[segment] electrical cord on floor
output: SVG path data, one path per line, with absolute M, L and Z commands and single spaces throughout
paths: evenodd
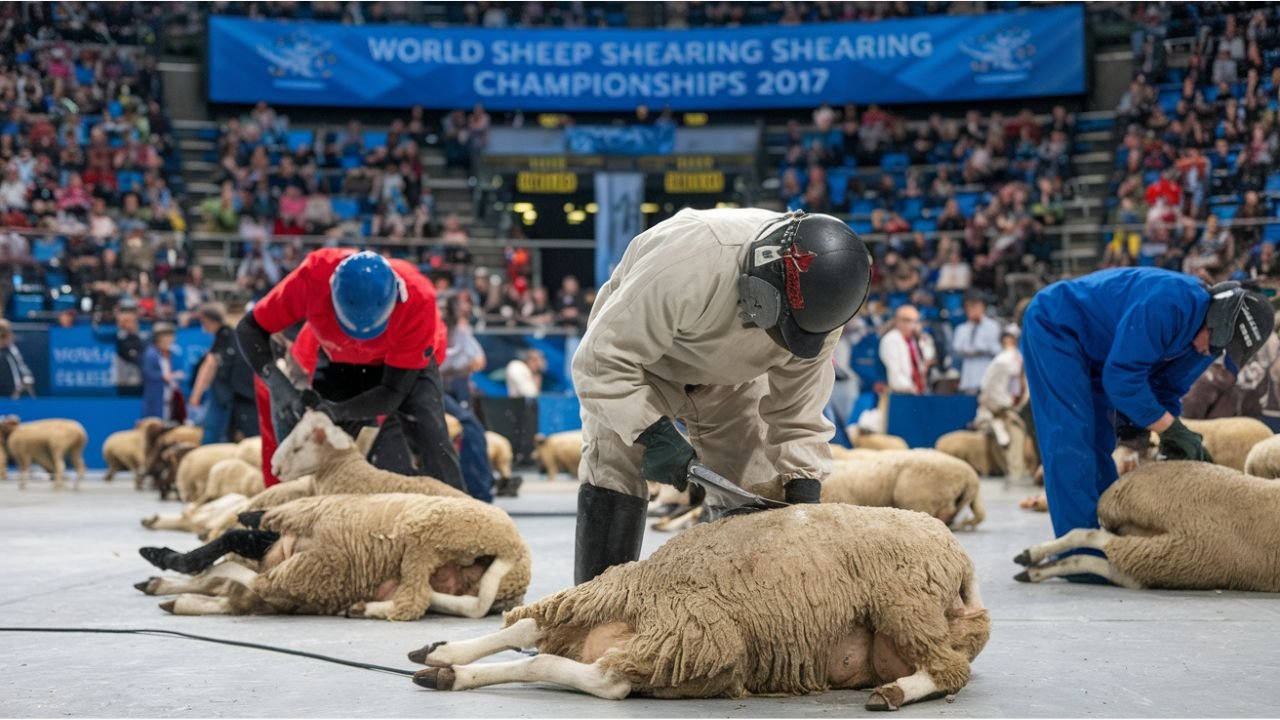
M 256 643 L 218 638 L 171 630 L 155 629 L 70 628 L 52 627 L 0 627 L 0 632 L 57 633 L 112 634 L 128 634 L 162 636 L 169 636 L 233 646 L 263 650 L 313 659 L 368 670 L 406 676 L 414 676 L 414 671 L 349 660 L 303 651 Z

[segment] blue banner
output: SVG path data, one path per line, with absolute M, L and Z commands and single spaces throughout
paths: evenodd
M 657 126 L 580 126 L 568 128 L 564 131 L 568 151 L 575 154 L 594 155 L 667 155 L 672 153 L 675 145 L 676 129 L 674 125 Z
M 480 102 L 490 109 L 537 111 L 630 111 L 640 104 L 684 110 L 756 109 L 816 106 L 821 103 L 911 103 L 1081 94 L 1084 90 L 1084 6 L 1078 4 L 1003 13 L 887 20 L 870 23 L 836 23 L 679 31 L 591 29 L 570 30 L 449 28 L 385 25 L 346 26 L 341 24 L 213 17 L 209 19 L 209 99 L 214 102 L 253 103 L 262 100 L 283 105 L 466 108 Z
M 49 388 L 51 394 L 60 396 L 75 395 L 102 396 L 116 394 L 114 366 L 116 359 L 115 326 L 105 326 L 96 330 L 92 326 L 83 325 L 66 328 L 52 326 L 49 330 L 49 356 L 48 360 Z M 172 350 L 172 368 L 187 373 L 182 385 L 185 392 L 189 391 L 197 364 L 212 344 L 212 337 L 198 327 L 178 329 Z

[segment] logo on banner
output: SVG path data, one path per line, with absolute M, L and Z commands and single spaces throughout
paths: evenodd
M 337 64 L 335 55 L 329 52 L 333 43 L 303 30 L 299 30 L 277 38 L 272 46 L 258 44 L 257 53 L 271 64 L 267 71 L 278 80 L 274 83 L 277 87 L 302 88 L 322 88 L 325 84 L 319 81 L 330 79 L 333 75 L 332 67 Z
M 1031 42 L 1031 31 L 1019 28 L 1011 28 L 1000 32 L 992 37 L 985 35 L 979 36 L 971 43 L 961 42 L 958 48 L 972 59 L 970 66 L 976 76 L 975 81 L 982 83 L 1004 83 L 1022 81 L 1028 78 L 1033 67 L 1032 59 L 1037 48 Z

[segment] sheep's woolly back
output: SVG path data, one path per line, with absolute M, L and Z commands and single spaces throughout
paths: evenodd
M 470 499 L 467 494 L 434 478 L 423 476 L 408 476 L 374 467 L 356 449 L 335 453 L 332 461 L 324 468 L 314 474 L 313 481 L 316 495 L 398 493 L 405 493 Z
M 505 478 L 510 477 L 513 459 L 513 449 L 510 442 L 504 436 L 488 430 L 485 434 L 489 460 L 492 469 L 498 473 L 500 477 Z
M 200 502 L 208 502 L 230 494 L 238 494 L 247 497 L 252 497 L 264 491 L 264 483 L 263 474 L 255 466 L 245 462 L 238 457 L 231 457 L 217 462 L 210 468 L 206 485 Z
M 145 437 L 142 430 L 137 428 L 114 432 L 103 442 L 101 453 L 110 468 L 131 470 L 136 472 L 141 470 L 145 459 L 144 448 Z
M 434 497 L 417 494 L 383 494 L 375 495 L 336 495 L 298 499 L 270 510 L 262 517 L 261 528 L 284 534 L 295 534 L 315 540 L 308 552 L 320 552 L 336 566 L 305 576 L 306 587 L 273 587 L 273 591 L 300 599 L 296 612 L 338 613 L 354 602 L 371 598 L 380 584 L 390 578 L 406 579 L 411 564 L 418 582 L 427 582 L 434 571 L 445 564 L 470 565 L 480 558 L 501 557 L 514 565 L 500 584 L 494 609 L 510 608 L 522 601 L 531 577 L 530 554 L 512 519 L 501 509 L 468 498 Z M 266 574 L 267 586 L 278 578 L 274 569 Z
M 968 603 L 974 591 L 973 564 L 944 525 L 922 514 L 894 509 L 831 504 L 798 506 L 727 518 L 695 527 L 671 539 L 645 560 L 612 567 L 593 580 L 506 613 L 506 624 L 533 617 L 544 630 L 540 651 L 580 658 L 582 629 L 613 622 L 625 622 L 635 633 L 616 651 L 600 658 L 604 670 L 621 674 L 641 693 L 663 695 L 662 689 L 679 686 L 683 697 L 777 693 L 800 694 L 828 689 L 828 662 L 833 647 L 857 625 L 874 628 L 891 616 L 896 623 L 935 623 L 960 598 Z M 985 642 L 987 625 L 968 646 L 975 655 Z
M 1102 496 L 1097 509 L 1101 526 L 1122 536 L 1145 536 L 1110 540 L 1104 553 L 1117 568 L 1149 587 L 1188 589 L 1231 589 L 1280 592 L 1280 555 L 1276 542 L 1276 519 L 1280 517 L 1280 483 L 1250 476 L 1219 465 L 1187 461 L 1163 461 L 1142 465 L 1113 484 Z
M 958 430 L 943 435 L 935 443 L 935 449 L 964 461 L 970 465 L 980 476 L 991 476 L 993 468 L 990 445 L 984 433 L 965 430 Z
M 1250 450 L 1245 463 L 1244 472 L 1249 475 L 1266 479 L 1275 479 L 1280 478 L 1280 436 L 1273 436 L 1258 443 Z
M 835 461 L 832 473 L 822 485 L 822 502 L 899 508 L 918 511 L 953 522 L 965 508 L 970 508 L 973 514 L 972 526 L 979 523 L 985 518 L 985 510 L 980 498 L 980 482 L 977 473 L 964 461 L 935 450 L 919 450 L 862 452 L 850 459 Z
M 195 448 L 186 454 L 178 464 L 175 483 L 180 497 L 185 503 L 195 501 L 203 496 L 209 473 L 212 467 L 222 460 L 236 457 L 238 447 L 232 443 L 216 443 Z
M 1212 454 L 1214 463 L 1240 471 L 1244 470 L 1247 457 L 1253 446 L 1273 436 L 1272 431 L 1262 422 L 1254 418 L 1235 417 L 1203 420 L 1183 419 L 1187 428 L 1202 435 L 1205 448 Z
M 79 422 L 67 419 L 47 419 L 21 423 L 12 432 L 7 441 L 7 450 L 16 462 L 33 462 L 52 472 L 55 458 L 80 457 L 88 441 L 87 432 Z
M 247 438 L 236 444 L 238 449 L 236 457 L 246 463 L 258 469 L 261 473 L 262 459 L 262 439 L 259 435 L 254 437 Z
M 908 450 L 909 446 L 903 438 L 892 435 L 876 433 L 859 433 L 853 440 L 854 449 L 882 450 Z

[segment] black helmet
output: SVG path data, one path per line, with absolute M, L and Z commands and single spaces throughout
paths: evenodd
M 762 230 L 763 234 L 748 246 L 740 279 L 740 302 L 744 319 L 751 325 L 766 329 L 774 341 L 798 357 L 812 358 L 818 355 L 828 334 L 847 323 L 863 304 L 870 286 L 871 256 L 864 244 L 844 222 L 827 215 L 808 215 L 798 212 L 787 215 Z
M 1242 368 L 1263 345 L 1274 330 L 1274 310 L 1268 300 L 1258 293 L 1245 290 L 1238 282 L 1224 282 L 1209 288 L 1211 299 L 1205 322 L 1210 334 L 1210 348 L 1215 355 L 1225 351 L 1226 355 L 1238 368 Z

